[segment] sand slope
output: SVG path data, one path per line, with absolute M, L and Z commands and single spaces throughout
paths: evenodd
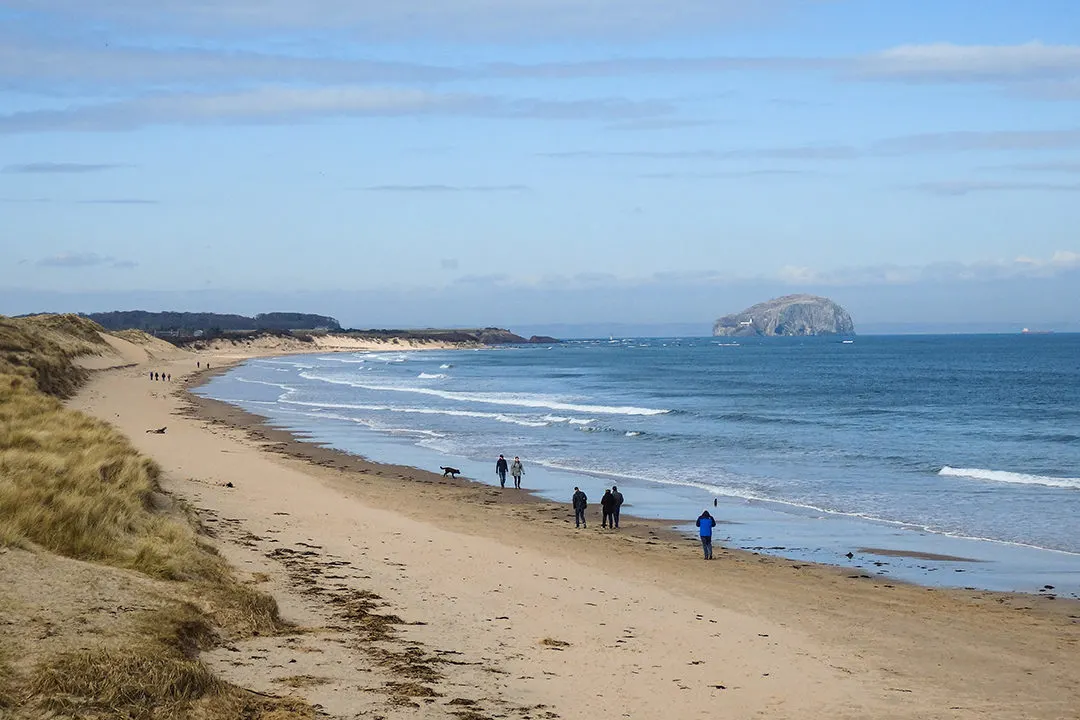
M 1080 702 L 1077 605 L 1026 596 L 940 591 L 850 577 L 842 571 L 727 551 L 710 564 L 700 560 L 696 546 L 645 523 L 628 522 L 622 535 L 573 530 L 567 507 L 538 502 L 507 502 L 507 491 L 448 483 L 425 473 L 337 458 L 335 454 L 297 448 L 265 428 L 248 431 L 182 414 L 185 402 L 175 386 L 147 381 L 143 365 L 100 373 L 71 404 L 120 427 L 166 470 L 166 488 L 196 505 L 227 557 L 277 596 L 286 615 L 313 631 L 294 638 L 258 641 L 217 651 L 207 659 L 230 680 L 266 692 L 302 694 L 334 716 L 437 717 L 468 711 L 463 717 L 800 718 L 1076 718 Z M 176 378 L 195 370 L 189 357 L 162 366 Z M 145 434 L 144 429 L 168 425 L 167 435 Z M 368 615 L 356 612 L 367 597 Z

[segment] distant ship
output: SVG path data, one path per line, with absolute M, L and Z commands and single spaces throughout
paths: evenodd
M 1039 335 L 1052 334 L 1055 332 L 1052 330 L 1032 330 L 1026 327 L 1022 329 L 1021 334 L 1030 335 Z

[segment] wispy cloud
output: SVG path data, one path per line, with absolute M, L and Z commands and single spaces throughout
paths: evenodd
M 646 131 L 659 131 L 716 125 L 719 121 L 684 118 L 643 118 L 645 119 L 630 120 L 609 124 L 606 128 L 607 130 L 631 132 Z
M 999 131 L 964 131 L 907 135 L 887 139 L 874 144 L 872 151 L 883 154 L 939 153 L 946 152 L 960 152 L 986 150 L 998 151 L 1017 150 L 1042 150 L 1067 148 L 1080 146 L 1080 129 L 1059 130 Z
M 1080 162 L 1066 162 L 1059 162 L 1017 163 L 1013 164 L 990 166 L 982 168 L 988 170 L 999 170 L 1044 173 L 1080 173 Z
M 138 206 L 159 204 L 158 200 L 139 198 L 100 198 L 68 200 L 62 200 L 45 197 L 36 197 L 34 198 L 0 198 L 0 202 L 18 204 L 56 204 L 79 205 L 125 205 Z
M 889 264 L 848 267 L 824 270 L 800 266 L 784 266 L 777 271 L 775 278 L 790 284 L 805 286 L 861 286 L 914 284 L 929 281 L 939 282 L 1000 280 L 1018 278 L 1047 278 L 1080 269 L 1080 253 L 1069 250 L 1059 250 L 1047 257 L 1022 257 L 966 263 L 956 262 L 943 262 L 920 265 L 903 265 Z
M 974 193 L 991 192 L 1006 192 L 1025 191 L 1048 192 L 1080 192 L 1080 183 L 1070 184 L 1038 182 L 1018 182 L 975 180 L 958 180 L 954 181 L 939 181 L 919 183 L 911 188 L 936 195 L 949 196 L 962 196 Z
M 80 268 L 96 266 L 114 262 L 113 258 L 95 253 L 63 253 L 38 260 L 36 264 L 43 267 L 70 268 Z
M 100 198 L 98 199 L 91 199 L 74 201 L 78 204 L 99 205 L 154 205 L 159 204 L 158 200 L 139 198 Z
M 463 186 L 439 184 L 423 184 L 419 185 L 379 185 L 367 187 L 363 190 L 373 192 L 406 193 L 487 193 L 510 192 L 527 192 L 530 188 L 524 185 L 481 185 Z
M 28 91 L 41 90 L 41 83 L 49 83 L 51 88 L 79 90 L 96 87 L 104 89 L 195 88 L 216 84 L 301 82 L 323 84 L 440 82 L 463 78 L 466 72 L 459 68 L 361 58 L 311 57 L 232 50 L 228 51 L 210 49 L 87 44 L 76 41 L 29 41 L 18 38 L 6 39 L 0 34 L 0 80 L 12 87 Z
M 759 177 L 782 177 L 803 176 L 811 173 L 805 170 L 787 169 L 751 169 L 738 171 L 700 172 L 669 172 L 645 173 L 638 176 L 643 179 L 662 180 L 697 180 L 720 179 L 745 179 Z
M 35 163 L 16 164 L 4 166 L 0 172 L 19 174 L 83 174 L 101 172 L 130 166 L 121 164 L 59 162 L 33 162 Z
M 0 115 L 0 134 L 63 131 L 83 132 L 129 130 L 152 125 L 183 124 L 264 123 L 292 122 L 323 117 L 392 117 L 428 115 L 551 119 L 589 119 L 616 120 L 661 116 L 674 112 L 672 106 L 663 101 L 639 101 L 622 98 L 601 98 L 574 100 L 552 100 L 507 97 L 462 93 L 445 93 L 399 88 L 338 87 L 308 88 L 274 86 L 223 94 L 171 94 L 107 103 L 76 106 L 61 110 L 26 111 Z
M 289 29 L 303 31 L 331 30 L 380 40 L 435 37 L 452 40 L 481 40 L 564 39 L 567 35 L 597 37 L 631 37 L 654 36 L 677 30 L 725 27 L 747 18 L 758 18 L 786 10 L 805 0 L 758 0 L 752 4 L 741 0 L 670 0 L 662 4 L 649 0 L 515 0 L 511 4 L 501 0 L 394 0 L 311 0 L 301 3 L 290 0 L 218 0 L 211 2 L 184 0 L 156 0 L 150 4 L 136 0 L 98 0 L 92 4 L 76 0 L 5 0 L 6 7 L 43 17 L 80 18 L 127 28 L 216 33 Z
M 706 149 L 661 151 L 643 150 L 616 151 L 590 150 L 565 151 L 542 153 L 545 157 L 570 160 L 585 159 L 701 160 L 705 161 L 755 159 L 760 160 L 843 160 L 857 157 L 860 153 L 857 149 L 849 146 L 827 145 L 809 145 L 805 146 L 719 150 Z
M 103 255 L 93 252 L 86 253 L 63 253 L 39 259 L 35 264 L 41 267 L 73 269 L 106 266 L 116 269 L 131 269 L 138 266 L 137 262 L 130 260 L 118 259 L 111 256 Z
M 1016 45 L 960 45 L 949 43 L 901 46 L 860 57 L 853 64 L 853 72 L 862 79 L 893 80 L 912 82 L 1011 82 L 1076 77 L 1080 72 L 1080 45 L 1048 45 L 1038 41 Z
M 788 162 L 843 161 L 866 157 L 881 157 L 1023 150 L 1036 151 L 1080 147 L 1080 129 L 1058 130 L 998 131 L 966 131 L 914 134 L 887 138 L 862 147 L 842 145 L 812 145 L 765 148 L 663 150 L 574 150 L 540 153 L 544 157 L 561 160 L 605 160 L 684 161 L 717 162 L 745 160 L 776 160 Z M 1054 164 L 1028 164 L 1028 169 L 1050 169 Z M 670 173 L 654 173 L 651 177 L 667 177 Z M 1057 165 L 1061 171 L 1069 171 L 1065 165 Z

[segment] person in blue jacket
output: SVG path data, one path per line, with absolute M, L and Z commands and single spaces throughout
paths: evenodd
M 713 559 L 712 544 L 712 535 L 716 522 L 708 511 L 704 511 L 699 517 L 696 522 L 704 554 L 704 559 L 708 560 Z

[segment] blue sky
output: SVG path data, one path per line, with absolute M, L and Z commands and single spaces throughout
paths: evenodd
M 310 310 L 356 325 L 705 321 L 776 293 L 808 291 L 834 296 L 864 321 L 1080 323 L 1080 6 L 1064 0 L 805 0 L 467 0 L 372 2 L 365 0 L 0 0 L 0 312 L 115 309 Z

